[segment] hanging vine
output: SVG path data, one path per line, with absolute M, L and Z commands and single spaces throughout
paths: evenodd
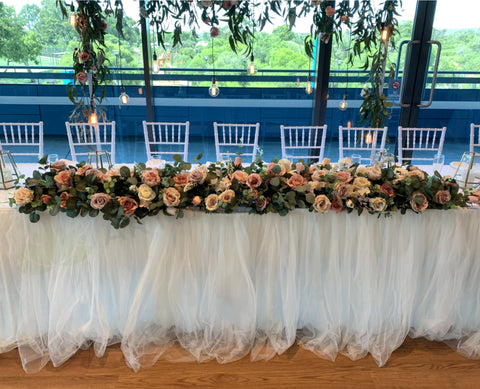
M 385 0 L 378 10 L 373 7 L 371 0 L 345 0 L 339 1 L 317 0 L 151 0 L 145 2 L 145 7 L 140 9 L 141 17 L 149 19 L 149 23 L 155 27 L 158 44 L 165 48 L 166 42 L 171 42 L 173 47 L 182 43 L 182 32 L 187 30 L 196 35 L 201 25 L 209 25 L 211 37 L 218 35 L 218 25 L 222 22 L 227 24 L 229 29 L 228 38 L 232 50 L 237 53 L 240 49 L 245 57 L 251 56 L 254 38 L 253 25 L 260 31 L 276 17 L 280 17 L 292 28 L 300 18 L 311 17 L 312 22 L 310 32 L 304 41 L 305 53 L 313 59 L 315 42 L 322 44 L 328 44 L 332 38 L 342 39 L 342 33 L 345 27 L 351 30 L 353 44 L 349 60 L 352 65 L 354 58 L 361 58 L 364 70 L 370 69 L 370 88 L 361 109 L 362 120 L 368 122 L 373 127 L 382 126 L 389 117 L 388 109 L 391 104 L 385 96 L 382 89 L 386 57 L 385 45 L 380 38 L 381 29 L 388 28 L 390 44 L 394 45 L 394 39 L 398 24 L 396 17 L 402 0 Z M 122 0 L 115 0 L 113 9 L 110 0 L 78 0 L 76 10 L 83 23 L 78 22 L 76 27 L 82 39 L 81 52 L 89 53 L 89 59 L 85 62 L 81 60 L 80 51 L 73 54 L 75 82 L 84 87 L 88 83 L 83 74 L 94 73 L 93 92 L 94 97 L 98 86 L 104 83 L 109 72 L 103 50 L 105 29 L 103 13 L 109 14 L 115 12 L 117 19 L 117 28 L 121 34 L 123 11 Z M 69 89 L 69 97 L 77 107 L 85 97 L 75 94 L 75 89 Z M 56 0 L 67 18 L 69 3 L 63 0 Z M 97 101 L 103 100 L 103 93 Z M 393 65 L 389 65 L 390 72 Z

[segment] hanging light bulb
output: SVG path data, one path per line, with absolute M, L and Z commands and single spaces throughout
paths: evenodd
M 212 84 L 210 88 L 209 89 L 209 94 L 211 97 L 215 97 L 218 96 L 219 92 L 219 90 L 218 86 L 216 82 L 215 76 L 213 76 L 212 80 Z
M 309 74 L 307 78 L 307 84 L 305 90 L 306 94 L 310 94 L 314 91 L 313 90 L 311 79 L 311 75 Z
M 88 123 L 92 124 L 96 124 L 98 123 L 98 119 L 97 114 L 95 110 L 93 110 L 90 114 L 90 115 L 88 119 Z
M 153 58 L 152 69 L 153 73 L 158 73 L 159 71 L 159 67 L 157 59 L 157 56 L 155 51 L 154 49 Z
M 247 68 L 248 73 L 253 75 L 254 74 L 257 72 L 257 68 L 254 62 L 254 56 L 252 53 L 250 59 L 250 64 L 248 66 L 248 70 Z
M 70 25 L 75 26 L 76 26 L 77 20 L 77 15 L 76 15 L 73 3 L 70 6 L 71 12 L 69 17 L 69 21 Z
M 388 26 L 386 26 L 382 29 L 381 34 L 381 39 L 384 43 L 388 38 L 389 33 L 388 29 Z
M 121 89 L 121 93 L 119 97 L 120 102 L 124 105 L 128 104 L 129 100 L 129 97 L 125 92 L 124 86 L 122 84 Z
M 345 111 L 346 110 L 348 106 L 347 101 L 347 94 L 345 93 L 342 101 L 340 102 L 339 107 L 339 108 L 341 111 Z

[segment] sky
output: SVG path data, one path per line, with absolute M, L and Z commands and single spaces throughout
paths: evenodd
M 457 0 L 453 2 L 450 0 L 437 0 L 436 13 L 434 27 L 438 29 L 480 28 L 480 0 Z M 415 12 L 416 4 L 416 0 L 403 0 L 403 11 L 401 19 L 412 20 Z M 138 0 L 123 0 L 126 13 L 133 18 L 137 20 L 138 10 Z M 5 4 L 14 6 L 17 12 L 26 4 L 36 4 L 40 5 L 41 0 L 0 0 Z M 309 32 L 309 25 L 306 30 L 302 31 L 298 27 L 296 30 L 301 32 Z M 452 12 L 456 15 L 452 17 Z M 56 0 L 47 0 L 53 2 Z

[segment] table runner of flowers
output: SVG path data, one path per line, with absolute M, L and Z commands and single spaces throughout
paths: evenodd
M 70 217 L 85 216 L 95 217 L 100 214 L 116 228 L 122 228 L 128 225 L 132 218 L 139 221 L 147 216 L 166 215 L 182 218 L 186 208 L 212 213 L 231 213 L 238 209 L 248 209 L 255 214 L 277 213 L 283 216 L 298 208 L 321 214 L 328 212 L 365 212 L 386 216 L 395 211 L 403 213 L 409 210 L 419 213 L 429 209 L 451 209 L 465 207 L 470 200 L 478 203 L 479 191 L 470 196 L 462 190 L 453 178 L 443 177 L 437 173 L 430 175 L 414 166 L 360 166 L 346 159 L 333 164 L 327 159 L 315 164 L 274 159 L 269 163 L 258 160 L 246 167 L 239 156 L 233 161 L 193 165 L 179 159 L 161 168 L 149 167 L 143 163 L 136 164 L 132 167 L 124 166 L 100 169 L 84 162 L 74 165 L 62 160 L 49 164 L 45 156 L 39 162 L 39 167 L 30 178 L 26 178 L 24 185 L 16 189 L 10 205 L 16 204 L 20 213 L 28 214 L 31 222 L 39 222 L 41 212 L 48 211 L 52 216 L 62 212 Z

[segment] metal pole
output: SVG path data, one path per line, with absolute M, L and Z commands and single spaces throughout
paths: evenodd
M 152 122 L 154 121 L 154 109 L 152 95 L 152 81 L 150 75 L 150 48 L 148 36 L 148 26 L 147 21 L 144 17 L 140 17 L 140 21 L 142 42 L 143 69 L 144 71 L 145 93 L 146 106 L 147 112 L 147 121 Z M 146 9 L 146 0 L 139 0 L 139 9 Z

